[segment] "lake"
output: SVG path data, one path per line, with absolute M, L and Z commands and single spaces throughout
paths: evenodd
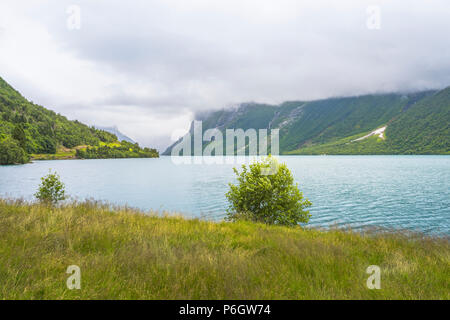
M 364 226 L 378 226 L 409 229 L 429 234 L 450 235 L 450 156 L 281 156 L 280 160 L 288 164 L 305 197 L 312 201 L 310 226 L 327 227 L 331 225 L 348 226 L 357 229 Z M 204 217 L 217 220 L 224 218 L 227 205 L 225 194 L 228 189 L 228 183 L 236 181 L 232 169 L 237 164 L 174 164 L 170 156 L 156 159 L 79 160 L 41 161 L 19 166 L 0 166 L 0 197 L 32 199 L 40 182 L 40 177 L 48 173 L 50 168 L 56 170 L 65 184 L 67 193 L 72 197 L 78 199 L 92 198 L 120 205 L 127 205 L 145 210 L 151 209 L 178 212 L 190 217 Z

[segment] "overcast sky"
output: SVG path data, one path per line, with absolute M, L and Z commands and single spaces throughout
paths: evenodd
M 450 4 L 448 0 L 299 1 L 289 0 L 171 0 L 149 1 L 75 0 L 31 1 L 1 0 L 0 5 L 0 75 L 30 100 L 87 124 L 106 126 L 117 125 L 120 130 L 142 144 L 163 149 L 169 144 L 172 133 L 179 135 L 188 128 L 195 112 L 216 109 L 247 101 L 278 103 L 287 100 L 303 100 L 342 95 L 440 88 L 450 86 Z

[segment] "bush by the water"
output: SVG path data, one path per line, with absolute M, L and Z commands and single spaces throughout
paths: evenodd
M 38 192 L 34 195 L 39 201 L 46 204 L 50 204 L 54 205 L 58 202 L 66 199 L 65 190 L 65 185 L 61 181 L 59 175 L 56 173 L 49 172 L 49 174 L 41 178 L 41 183 Z
M 10 137 L 7 137 L 3 139 L 0 138 L 0 165 L 19 164 L 27 163 L 29 161 L 29 157 L 22 147 L 20 146 L 20 142 Z
M 228 218 L 233 221 L 242 219 L 269 224 L 273 224 L 289 226 L 295 226 L 301 223 L 308 223 L 311 214 L 306 209 L 311 206 L 311 202 L 303 196 L 294 180 L 292 174 L 285 164 L 281 164 L 274 158 L 269 156 L 259 162 L 255 162 L 247 166 L 243 164 L 241 173 L 235 168 L 233 169 L 237 176 L 238 185 L 229 184 L 230 189 L 226 196 L 230 204 L 228 211 Z

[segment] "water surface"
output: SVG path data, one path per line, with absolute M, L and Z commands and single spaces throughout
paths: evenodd
M 354 228 L 371 225 L 414 230 L 432 234 L 450 235 L 450 156 L 286 156 L 280 158 L 292 171 L 304 194 L 313 204 L 311 209 L 312 217 L 309 225 L 324 227 L 334 224 L 350 226 Z M 32 199 L 42 177 L 50 168 L 57 171 L 66 185 L 67 193 L 78 199 L 91 198 L 144 209 L 164 210 L 180 212 L 188 216 L 204 216 L 215 219 L 223 219 L 227 205 L 225 195 L 229 183 L 235 181 L 232 164 L 174 164 L 169 156 L 156 159 L 79 160 L 41 161 L 19 166 L 0 166 L 0 197 Z

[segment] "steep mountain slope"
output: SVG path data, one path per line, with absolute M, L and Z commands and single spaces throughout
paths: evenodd
M 53 155 L 62 153 L 61 158 L 75 158 L 76 149 L 90 149 L 91 157 L 101 153 L 102 157 L 106 155 L 117 157 L 157 156 L 157 151 L 153 149 L 142 149 L 136 144 L 123 146 L 117 142 L 118 138 L 114 134 L 85 125 L 76 120 L 72 121 L 61 115 L 29 101 L 0 77 L 0 164 L 24 163 L 28 161 L 30 154 L 38 154 Z M 55 156 L 45 156 L 37 155 L 36 159 L 49 159 L 58 158 Z M 120 148 L 125 150 L 118 150 Z
M 292 150 L 309 145 L 322 144 L 343 137 L 350 136 L 367 131 L 387 123 L 390 119 L 399 114 L 404 107 L 411 101 L 412 97 L 393 94 L 386 95 L 370 95 L 358 97 L 342 98 L 335 98 L 310 102 L 304 105 L 302 114 L 295 118 L 289 126 L 282 130 L 280 145 L 283 151 Z
M 406 154 L 414 153 L 421 154 L 427 153 L 440 154 L 449 152 L 449 137 L 448 132 L 450 100 L 449 89 L 438 91 L 426 91 L 408 94 L 384 94 L 324 99 L 315 101 L 293 101 L 275 105 L 246 103 L 233 110 L 222 110 L 196 117 L 203 122 L 203 131 L 212 128 L 217 128 L 223 132 L 227 129 L 264 129 L 280 128 L 280 152 L 284 154 Z M 382 137 L 377 135 L 364 139 L 358 139 L 384 126 L 388 126 Z M 173 144 L 163 153 L 170 155 Z
M 386 130 L 387 144 L 388 149 L 396 153 L 412 154 L 415 153 L 425 154 L 430 153 L 437 153 L 444 154 L 450 152 L 450 87 L 449 87 L 423 99 L 409 108 L 390 123 Z
M 22 128 L 25 134 L 24 148 L 29 153 L 55 153 L 58 143 L 67 148 L 72 148 L 78 145 L 98 145 L 101 141 L 106 142 L 113 142 L 117 140 L 116 136 L 105 131 L 99 130 L 85 125 L 77 121 L 70 121 L 65 117 L 26 100 L 21 94 L 0 78 L 0 138 L 13 135 L 15 128 Z
M 329 143 L 314 145 L 288 152 L 290 154 L 450 154 L 450 87 L 443 90 L 428 94 L 417 102 L 407 106 L 400 114 L 387 123 L 386 129 L 382 136 L 372 136 L 363 140 L 355 139 L 359 136 L 346 137 Z

